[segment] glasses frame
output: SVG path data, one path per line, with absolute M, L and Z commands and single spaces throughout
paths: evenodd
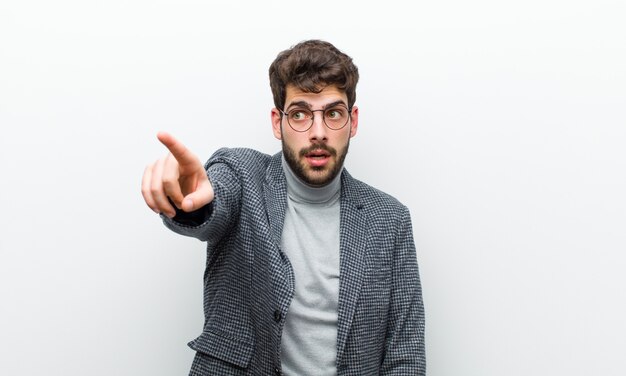
M 322 120 L 324 125 L 329 129 L 334 131 L 338 131 L 344 128 L 351 120 L 352 108 L 345 107 L 348 111 L 348 118 L 345 124 L 339 128 L 331 128 L 326 122 L 326 118 L 324 115 L 325 111 L 332 110 L 332 108 L 328 109 L 310 110 L 306 109 L 306 110 L 312 113 L 310 124 L 306 129 L 302 130 L 295 129 L 291 124 L 289 120 L 288 112 L 286 112 L 279 108 L 281 115 L 281 121 L 284 115 L 287 119 L 289 127 L 296 132 L 302 133 L 306 132 L 311 129 L 315 121 L 315 112 L 322 112 Z M 343 105 L 338 107 L 344 107 Z

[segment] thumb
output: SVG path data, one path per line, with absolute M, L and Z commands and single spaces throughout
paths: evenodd
M 181 205 L 181 209 L 186 212 L 189 212 L 197 210 L 210 203 L 213 199 L 213 192 L 212 188 L 209 184 L 208 186 L 202 186 L 196 191 L 191 193 L 184 197 Z

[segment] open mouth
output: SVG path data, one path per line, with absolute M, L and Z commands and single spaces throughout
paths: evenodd
M 328 151 L 321 149 L 316 149 L 304 154 L 304 155 L 310 166 L 315 169 L 321 169 L 325 168 L 328 164 L 330 160 L 332 154 Z
M 324 150 L 317 149 L 319 150 L 314 150 L 306 154 L 305 155 L 306 158 L 319 159 L 324 159 L 330 157 L 330 153 Z

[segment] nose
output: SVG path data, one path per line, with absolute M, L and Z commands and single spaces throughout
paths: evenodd
M 313 123 L 309 131 L 309 139 L 312 141 L 327 141 L 327 133 L 328 129 L 323 120 L 323 112 L 318 113 L 314 112 L 313 119 Z

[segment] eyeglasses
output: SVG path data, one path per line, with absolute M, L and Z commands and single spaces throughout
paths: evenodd
M 280 111 L 282 115 L 286 116 L 289 125 L 294 131 L 301 132 L 306 132 L 311 128 L 314 122 L 314 112 L 323 112 L 323 122 L 330 130 L 340 130 L 349 122 L 351 115 L 351 110 L 343 106 L 336 106 L 328 109 L 320 110 L 313 110 L 298 108 L 293 109 L 288 112 Z

